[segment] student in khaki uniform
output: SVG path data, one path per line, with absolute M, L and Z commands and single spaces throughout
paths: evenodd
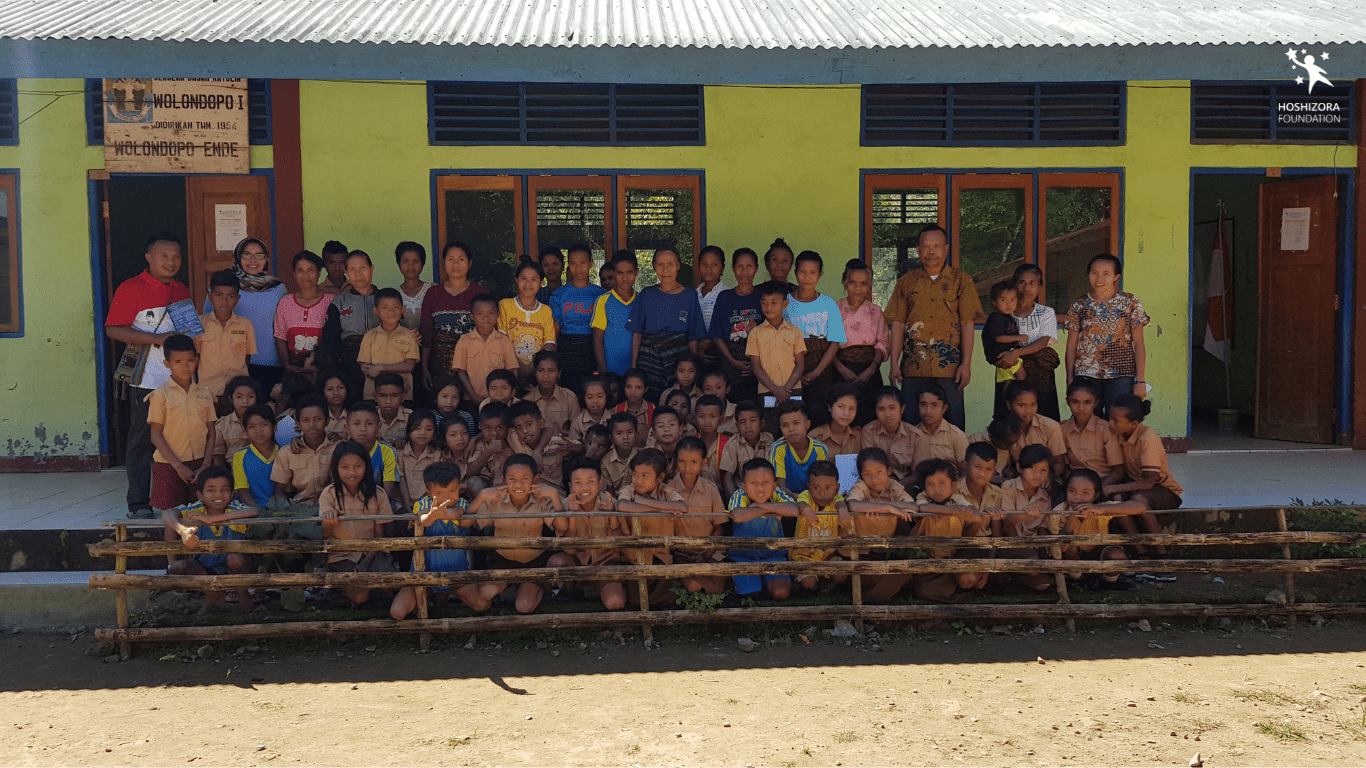
M 828 391 L 828 397 L 830 404 L 830 422 L 811 429 L 810 436 L 826 445 L 831 455 L 851 454 L 856 455 L 862 448 L 862 428 L 853 425 L 858 413 L 859 392 L 854 386 L 846 382 L 841 382 L 833 385 Z
M 1021 433 L 1019 417 L 1012 413 L 1008 413 L 992 420 L 988 425 L 987 429 L 969 436 L 969 443 L 983 442 L 992 446 L 996 451 L 996 475 L 994 480 L 997 484 L 1017 475 L 1014 464 L 1011 448 L 1019 439 Z
M 936 384 L 929 384 L 924 386 L 917 400 L 920 423 L 909 426 L 914 435 L 912 459 L 912 466 L 919 466 L 922 462 L 932 459 L 945 459 L 962 464 L 969 440 L 963 431 L 945 419 L 948 405 L 941 388 Z
M 1097 473 L 1105 483 L 1117 484 L 1123 472 L 1123 458 L 1119 440 L 1110 429 L 1108 421 L 1097 416 L 1094 412 L 1100 400 L 1100 393 L 1095 384 L 1085 380 L 1076 380 L 1067 388 L 1066 399 L 1072 416 L 1060 424 L 1067 451 L 1067 465 L 1069 470 L 1089 469 Z
M 960 481 L 959 464 L 952 459 L 934 458 L 917 465 L 917 476 L 921 478 L 925 490 L 915 499 L 921 513 L 934 513 L 921 519 L 915 530 L 915 535 L 935 537 L 991 536 L 993 522 L 999 519 L 999 511 L 993 514 L 979 514 L 969 500 L 956 490 Z M 942 602 L 960 602 L 986 586 L 989 574 L 985 572 L 919 575 L 913 579 L 913 591 L 917 598 Z M 980 557 L 984 553 L 975 549 L 936 548 L 931 550 L 932 558 L 943 559 L 958 556 L 967 558 Z
M 903 419 L 904 408 L 901 395 L 894 387 L 885 387 L 875 395 L 875 420 L 865 426 L 861 435 L 863 448 L 879 448 L 887 457 L 889 470 L 894 478 L 908 488 L 914 483 L 915 434 Z
M 297 427 L 300 432 L 300 440 L 292 442 L 289 447 L 278 452 L 270 477 L 275 483 L 275 498 L 269 507 L 279 514 L 298 517 L 317 516 L 320 495 L 324 487 L 330 483 L 330 467 L 333 454 L 340 441 L 330 438 L 326 431 L 327 405 L 318 394 L 302 396 L 296 405 Z
M 369 451 L 359 442 L 347 440 L 335 447 L 330 468 L 331 484 L 324 488 L 319 497 L 319 515 L 322 519 L 323 538 L 331 540 L 362 539 L 378 538 L 384 534 L 382 521 L 348 519 L 354 517 L 392 514 L 392 507 L 388 495 L 376 483 L 370 464 Z M 328 552 L 328 570 L 334 572 L 388 572 L 394 570 L 392 557 L 386 552 Z M 367 588 L 346 590 L 346 595 L 356 606 L 367 602 L 370 592 Z
M 1052 453 L 1046 445 L 1035 444 L 1024 447 L 1017 460 L 1020 475 L 1002 484 L 1002 507 L 1007 512 L 1025 512 L 1030 514 L 1007 514 L 1003 521 L 1003 533 L 1012 536 L 1032 536 L 1038 534 L 1046 519 L 1045 512 L 1053 507 L 1048 491 L 1048 486 L 1052 464 Z M 1027 591 L 1034 592 L 1046 591 L 1055 585 L 1052 575 L 1039 573 L 1012 573 L 1014 581 Z M 1038 551 L 1032 548 L 997 550 L 997 557 L 1017 559 L 1038 559 Z
M 674 534 L 680 536 L 720 536 L 722 524 L 728 520 L 724 501 L 716 484 L 705 476 L 707 446 L 699 437 L 686 437 L 679 442 L 676 455 L 676 474 L 666 485 L 677 492 L 684 502 L 687 513 L 674 520 Z M 698 563 L 721 562 L 724 558 L 724 551 L 717 549 L 678 549 L 673 552 L 674 563 Z M 722 593 L 725 588 L 725 577 L 691 576 L 683 579 L 683 586 L 690 592 Z
M 220 402 L 225 399 L 229 402 L 230 408 L 227 414 L 217 419 L 214 426 L 214 437 L 212 441 L 211 463 L 226 465 L 227 459 L 249 443 L 242 423 L 242 419 L 247 409 L 257 404 L 266 402 L 263 391 L 256 380 L 248 376 L 234 376 L 226 385 Z
M 759 405 L 751 402 L 737 404 L 735 415 L 738 434 L 732 439 L 728 440 L 722 449 L 718 461 L 718 466 L 722 479 L 722 491 L 728 499 L 738 490 L 742 482 L 739 470 L 753 458 L 767 458 L 771 450 L 775 438 L 769 433 L 762 431 L 762 411 Z
M 712 395 L 704 395 L 698 400 L 695 416 L 698 428 L 698 438 L 704 446 L 704 460 L 700 475 L 717 486 L 719 492 L 721 481 L 720 458 L 725 446 L 731 437 L 719 431 L 719 426 L 722 418 L 724 403 L 720 398 Z
M 369 399 L 374 397 L 377 384 L 376 377 L 385 372 L 400 374 L 403 385 L 403 393 L 410 397 L 414 393 L 412 372 L 420 358 L 420 350 L 415 333 L 409 328 L 402 325 L 404 310 L 402 294 L 395 288 L 383 288 L 376 291 L 374 311 L 379 318 L 379 326 L 366 332 L 362 338 L 357 356 L 357 361 L 366 378 L 363 398 Z
M 507 484 L 483 490 L 470 505 L 466 514 L 473 515 L 496 516 L 495 521 L 483 523 L 484 530 L 496 537 L 539 537 L 547 534 L 546 528 L 553 528 L 555 515 L 564 511 L 562 499 L 554 489 L 536 481 L 539 468 L 533 458 L 525 454 L 513 454 L 505 461 L 500 473 L 506 480 Z M 496 570 L 546 567 L 552 552 L 534 549 L 496 549 L 488 551 L 485 564 L 488 569 Z M 545 593 L 545 586 L 539 583 L 526 582 L 519 584 L 514 605 L 518 613 L 530 613 L 538 607 Z M 479 593 L 482 599 L 491 601 L 507 588 L 506 581 L 480 584 Z M 528 514 L 542 516 L 526 517 L 509 517 Z
M 667 459 L 661 451 L 650 447 L 638 452 L 631 460 L 631 479 L 619 492 L 616 508 L 623 516 L 628 534 L 638 536 L 671 536 L 676 534 L 675 517 L 642 516 L 641 513 L 667 513 L 680 517 L 689 512 L 681 494 L 666 484 Z M 632 564 L 645 565 L 655 563 L 670 564 L 674 562 L 673 555 L 667 547 L 625 549 L 625 554 Z M 668 580 L 661 579 L 647 585 L 651 602 L 666 595 L 671 584 Z M 635 602 L 639 597 L 638 589 L 634 594 L 628 593 L 628 601 Z
M 628 527 L 621 517 L 615 514 L 615 499 L 605 488 L 598 463 L 583 457 L 572 457 L 567 463 L 569 494 L 565 501 L 565 512 L 592 512 L 603 513 L 590 516 L 578 515 L 557 517 L 554 522 L 555 534 L 560 537 L 601 537 L 625 535 Z M 548 561 L 548 567 L 594 566 L 624 564 L 627 559 L 622 549 L 584 549 L 580 550 L 567 550 L 553 554 Z M 621 581 L 591 582 L 604 607 L 610 611 L 621 611 L 626 605 L 625 585 Z M 578 584 L 563 583 L 558 586 L 562 592 L 575 590 Z
M 498 301 L 490 294 L 481 294 L 471 299 L 470 306 L 475 328 L 473 332 L 464 334 L 456 344 L 451 365 L 465 392 L 465 399 L 472 403 L 478 403 L 488 396 L 486 380 L 491 371 L 516 367 L 516 354 L 510 336 L 497 329 L 498 317 Z
M 583 385 L 583 409 L 578 411 L 569 421 L 565 435 L 566 439 L 566 450 L 572 453 L 585 453 L 585 434 L 594 425 L 606 425 L 612 414 L 610 398 L 606 382 L 601 376 L 594 375 L 585 378 Z
M 559 384 L 561 370 L 558 353 L 552 350 L 540 350 L 533 358 L 533 370 L 535 383 L 524 399 L 536 403 L 545 422 L 545 428 L 553 435 L 568 435 L 570 423 L 579 416 L 580 408 L 577 396 L 570 390 Z
M 404 384 L 399 375 L 392 372 L 383 372 L 375 378 L 374 396 L 379 418 L 378 439 L 394 447 L 400 446 L 406 437 L 410 420 L 413 410 L 403 406 Z
M 771 393 L 779 404 L 800 391 L 800 384 L 805 362 L 806 347 L 802 331 L 783 317 L 788 304 L 788 286 L 784 283 L 768 282 L 758 289 L 764 321 L 749 331 L 746 352 L 759 383 L 760 393 Z
M 1119 440 L 1124 466 L 1124 475 L 1120 483 L 1107 485 L 1103 489 L 1106 496 L 1112 500 L 1140 501 L 1148 510 L 1166 510 L 1180 508 L 1183 488 L 1172 476 L 1161 439 L 1154 430 L 1142 423 L 1151 408 L 1151 401 L 1144 400 L 1131 393 L 1118 396 L 1110 408 L 1110 428 Z M 1150 533 L 1160 532 L 1160 525 L 1156 516 L 1149 511 L 1139 517 L 1145 530 Z M 1120 521 L 1126 532 L 1136 532 L 1133 517 L 1123 517 Z M 1138 549 L 1160 556 L 1165 555 L 1165 547 L 1154 546 Z
M 166 510 L 195 501 L 195 480 L 205 456 L 211 456 L 215 417 L 214 398 L 208 388 L 194 382 L 198 359 L 193 339 L 177 333 L 163 342 L 165 361 L 172 375 L 165 383 L 147 395 L 148 410 L 147 421 L 150 427 L 153 454 L 151 498 L 153 509 Z
M 971 442 L 965 452 L 963 477 L 957 483 L 956 490 L 965 500 L 979 512 L 990 510 L 1001 511 L 1003 498 L 1001 488 L 993 482 L 997 469 L 997 449 L 988 442 Z M 993 535 L 1000 535 L 1000 521 L 993 521 Z
M 566 490 L 562 475 L 564 452 L 554 434 L 547 426 L 536 403 L 528 400 L 522 400 L 512 407 L 511 414 L 512 429 L 509 440 L 514 452 L 530 455 L 540 468 L 539 481 L 563 494 Z
M 601 460 L 602 474 L 606 489 L 613 493 L 619 492 L 631 479 L 630 462 L 639 451 L 635 446 L 637 422 L 633 415 L 625 413 L 615 413 L 608 421 L 607 425 L 611 433 L 612 446 Z
M 491 486 L 501 486 L 504 482 L 502 466 L 513 454 L 509 441 L 511 409 L 503 403 L 495 402 L 483 406 L 479 413 L 479 435 L 469 442 L 465 455 L 467 476 L 479 476 Z
M 885 451 L 876 447 L 866 447 L 855 457 L 859 477 L 846 496 L 845 501 L 851 515 L 852 535 L 863 536 L 893 536 L 904 522 L 907 532 L 915 521 L 914 513 L 918 512 L 918 507 L 906 489 L 891 473 L 890 461 Z M 888 602 L 911 580 L 909 574 L 876 577 L 864 580 L 864 603 L 882 604 Z M 855 551 L 863 559 L 885 560 L 893 558 L 894 552 L 885 549 L 876 551 Z
M 1102 478 L 1092 470 L 1084 468 L 1072 471 L 1065 490 L 1066 501 L 1056 506 L 1053 511 L 1077 513 L 1061 516 L 1049 516 L 1049 532 L 1053 534 L 1063 533 L 1068 535 L 1109 533 L 1110 520 L 1117 518 L 1121 520 L 1144 513 L 1146 509 L 1142 502 L 1132 501 L 1102 502 Z M 1119 546 L 1064 546 L 1061 551 L 1066 559 L 1128 560 L 1124 548 Z M 1137 585 L 1119 573 L 1089 574 L 1082 579 L 1089 589 L 1116 591 L 1132 591 L 1137 589 Z
M 250 320 L 234 312 L 240 297 L 240 284 L 236 275 L 230 270 L 216 272 L 211 276 L 209 302 L 213 311 L 204 314 L 201 319 L 203 333 L 193 339 L 200 358 L 197 380 L 217 398 L 224 396 L 226 383 L 234 377 L 248 375 L 247 365 L 250 356 L 257 353 L 254 326 Z
M 1026 446 L 1038 444 L 1047 447 L 1051 454 L 1051 477 L 1056 480 L 1062 478 L 1066 465 L 1066 446 L 1059 423 L 1037 413 L 1038 407 L 1037 393 L 1033 385 L 1026 381 L 1013 381 L 1008 383 L 1005 392 L 1006 406 L 1020 419 L 1021 433 L 1019 438 L 1011 447 L 1011 452 L 1020 470 L 1019 457 Z
M 446 453 L 437 441 L 436 414 L 424 409 L 414 411 L 407 419 L 405 437 L 400 448 L 396 448 L 401 494 L 405 510 L 411 510 L 417 502 L 427 494 L 427 486 L 423 474 L 426 468 L 437 462 L 446 460 Z
M 722 404 L 722 410 L 721 419 L 718 426 L 718 431 L 729 436 L 734 436 L 737 432 L 735 421 L 735 411 L 736 405 L 729 400 L 730 389 L 727 377 L 724 371 L 714 369 L 704 374 L 702 378 L 702 391 L 704 396 L 710 395 L 718 398 Z M 698 403 L 702 402 L 699 397 Z

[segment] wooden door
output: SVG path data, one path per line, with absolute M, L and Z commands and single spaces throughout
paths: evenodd
M 1337 305 L 1337 206 L 1335 178 L 1324 176 L 1263 184 L 1259 192 L 1259 333 L 1258 337 L 1255 436 L 1262 438 L 1319 443 L 1333 442 L 1336 344 L 1335 321 Z
M 270 245 L 274 263 L 274 273 L 292 287 L 292 271 L 287 263 L 282 264 L 274 251 L 271 209 L 268 176 L 186 176 L 187 227 L 188 239 L 185 256 L 189 265 L 189 288 L 193 300 L 199 304 L 207 294 L 209 276 L 215 271 L 233 268 L 233 250 L 240 239 L 232 222 L 240 209 L 236 206 L 245 206 L 246 224 L 245 235 L 258 238 Z

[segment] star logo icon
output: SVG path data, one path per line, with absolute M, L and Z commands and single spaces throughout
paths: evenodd
M 1300 76 L 1296 78 L 1296 84 L 1298 85 L 1302 85 L 1304 81 L 1304 77 Z
M 1294 48 L 1289 48 L 1285 53 L 1288 59 L 1293 61 L 1296 57 L 1296 52 Z
M 1327 52 L 1322 52 L 1321 56 L 1321 60 L 1325 61 L 1329 59 L 1329 53 Z

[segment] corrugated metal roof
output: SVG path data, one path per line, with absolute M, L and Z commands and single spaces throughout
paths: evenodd
M 1218 2 L 1092 0 L 964 2 L 925 0 L 381 0 L 0 0 L 0 39 L 110 39 L 237 42 L 417 43 L 422 44 L 589 47 L 606 46 L 796 49 L 855 49 L 949 46 L 974 47 L 1260 43 L 1334 44 L 1366 42 L 1366 3 L 1343 0 L 1269 0 Z

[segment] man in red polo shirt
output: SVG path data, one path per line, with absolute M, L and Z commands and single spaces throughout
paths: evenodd
M 153 518 L 150 506 L 151 467 L 153 451 L 146 398 L 151 392 L 164 384 L 170 376 L 161 347 L 162 341 L 176 332 L 167 312 L 168 305 L 190 298 L 188 287 L 175 279 L 181 268 L 182 248 L 179 236 L 171 233 L 160 233 L 149 238 L 145 250 L 147 270 L 123 282 L 113 296 L 106 321 L 105 334 L 116 342 L 154 345 L 148 352 L 141 378 L 128 387 L 127 396 L 130 402 L 130 429 L 126 449 L 128 518 Z

